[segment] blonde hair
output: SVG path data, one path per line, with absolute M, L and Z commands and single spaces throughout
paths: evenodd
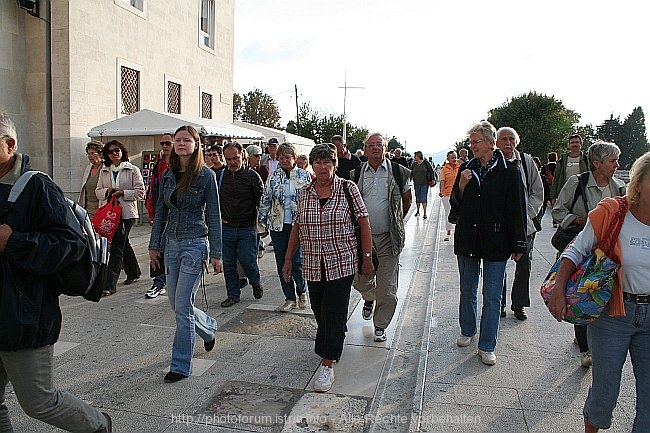
M 634 163 L 630 171 L 630 181 L 627 187 L 626 196 L 630 207 L 638 202 L 640 194 L 637 189 L 644 179 L 650 172 L 650 152 L 647 152 L 637 159 Z

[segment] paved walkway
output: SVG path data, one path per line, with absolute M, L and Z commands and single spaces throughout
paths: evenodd
M 309 308 L 288 314 L 274 311 L 283 301 L 271 247 L 260 261 L 265 294 L 261 300 L 254 300 L 250 285 L 242 291 L 242 302 L 226 310 L 218 305 L 226 296 L 222 276 L 206 276 L 206 295 L 197 294 L 197 305 L 215 317 L 220 325 L 215 350 L 206 354 L 200 340 L 196 346 L 192 377 L 174 384 L 165 384 L 162 379 L 168 368 L 175 320 L 165 297 L 144 299 L 151 280 L 143 278 L 130 286 L 118 286 L 118 293 L 96 304 L 62 296 L 63 330 L 55 349 L 55 383 L 111 414 L 116 432 L 305 432 L 326 431 L 347 432 L 378 431 L 515 432 L 583 431 L 581 411 L 590 381 L 590 370 L 580 367 L 578 349 L 572 342 L 572 326 L 552 320 L 537 291 L 556 254 L 549 242 L 552 231 L 549 216 L 543 222 L 544 230 L 538 234 L 534 255 L 529 319 L 521 323 L 510 314 L 502 320 L 495 367 L 482 365 L 474 347 L 457 348 L 458 275 L 452 241 L 443 241 L 444 231 L 437 194 L 432 194 L 428 221 L 410 214 L 407 223 L 407 245 L 401 257 L 398 310 L 384 343 L 374 343 L 372 323 L 361 318 L 361 296 L 353 290 L 343 359 L 335 366 L 336 380 L 330 393 L 313 393 L 314 374 L 321 360 L 312 352 L 315 324 Z M 630 431 L 635 405 L 633 375 L 627 361 L 612 432 Z M 16 432 L 58 431 L 25 416 L 11 391 L 6 398 Z M 144 270 L 147 263 L 148 225 L 134 227 L 132 242 Z M 515 267 L 508 265 L 510 281 Z

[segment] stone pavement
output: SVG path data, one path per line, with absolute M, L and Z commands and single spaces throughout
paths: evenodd
M 552 320 L 537 291 L 556 254 L 549 241 L 552 231 L 550 217 L 546 217 L 535 244 L 529 319 L 521 323 L 510 314 L 502 320 L 495 367 L 481 364 L 474 345 L 461 349 L 454 344 L 457 337 L 458 275 L 452 241 L 446 242 L 440 203 L 435 190 L 431 195 L 430 218 L 414 217 L 411 209 L 407 224 L 407 245 L 401 257 L 398 309 L 385 343 L 374 343 L 372 322 L 361 319 L 361 296 L 352 290 L 347 333 L 342 361 L 335 366 L 336 380 L 330 393 L 313 393 L 314 374 L 321 361 L 313 352 L 315 324 L 309 308 L 286 314 L 274 311 L 283 301 L 271 246 L 260 261 L 265 294 L 261 300 L 254 300 L 250 286 L 243 289 L 241 302 L 225 310 L 218 305 L 226 296 L 222 276 L 205 276 L 206 295 L 199 291 L 196 304 L 218 319 L 219 328 L 215 350 L 206 354 L 199 338 L 196 345 L 192 377 L 174 384 L 163 383 L 163 374 L 168 370 L 175 320 L 164 295 L 150 301 L 143 297 L 151 282 L 145 276 L 131 286 L 118 286 L 118 293 L 95 304 L 76 298 L 62 297 L 63 329 L 55 350 L 55 383 L 112 415 L 115 432 L 387 432 L 513 432 L 582 431 L 582 408 L 590 382 L 590 370 L 579 366 L 579 356 L 570 325 Z M 627 361 L 612 432 L 631 431 L 635 399 L 632 370 Z M 7 394 L 7 403 L 16 432 L 59 431 L 24 415 L 12 391 Z M 134 227 L 131 240 L 144 271 L 147 267 L 148 225 Z M 515 268 L 512 263 L 507 267 L 510 282 Z

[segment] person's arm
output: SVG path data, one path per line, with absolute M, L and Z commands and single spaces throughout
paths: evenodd
M 374 266 L 372 260 L 372 239 L 371 228 L 370 224 L 369 217 L 363 217 L 357 219 L 360 229 L 362 249 L 364 254 L 363 253 L 362 271 L 363 275 L 368 276 L 372 275 L 375 271 Z M 370 256 L 366 255 L 370 252 Z
M 539 172 L 536 168 L 534 161 L 529 157 L 527 162 L 528 174 L 528 178 L 530 182 L 530 190 L 525 192 L 528 194 L 527 207 L 527 212 L 528 218 L 533 219 L 538 215 L 544 202 L 544 186 Z
M 406 216 L 411 206 L 412 201 L 412 197 L 411 188 L 409 187 L 406 191 L 402 192 L 401 197 L 402 195 L 403 216 L 404 217 Z
M 577 188 L 580 188 L 578 176 L 571 176 L 566 182 L 563 188 L 562 188 L 552 209 L 552 214 L 553 220 L 559 222 L 565 228 L 575 224 L 582 226 L 586 225 L 586 217 L 576 214 L 576 206 L 580 206 L 581 199 L 579 198 L 574 205 L 573 202 Z M 573 208 L 571 211 L 570 209 L 573 203 Z
M 132 201 L 141 200 L 145 198 L 145 188 L 142 176 L 140 171 L 137 166 L 132 165 L 131 176 L 131 186 L 129 189 L 123 188 L 120 189 L 122 195 L 126 201 Z
M 286 282 L 291 281 L 292 275 L 292 260 L 298 248 L 299 244 L 299 234 L 300 226 L 298 222 L 295 222 L 291 230 L 286 252 L 285 257 L 284 265 L 282 269 L 282 274 Z
M 270 226 L 269 215 L 272 202 L 272 190 L 269 182 L 267 182 L 264 187 L 260 203 L 258 214 L 258 219 L 259 227 L 263 230 L 262 237 L 264 237 L 268 234 L 269 226 Z

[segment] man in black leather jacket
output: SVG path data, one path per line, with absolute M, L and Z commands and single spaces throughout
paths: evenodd
M 68 431 L 111 432 L 111 418 L 67 392 L 56 389 L 53 385 L 53 347 L 59 336 L 62 318 L 58 298 L 58 289 L 48 282 L 47 275 L 77 260 L 83 253 L 85 245 L 83 238 L 71 227 L 69 218 L 74 218 L 59 187 L 48 176 L 36 175 L 31 179 L 11 210 L 0 218 L 0 432 L 13 431 L 4 398 L 7 383 L 11 381 L 16 396 L 23 409 L 29 416 Z M 16 153 L 17 139 L 15 125 L 5 113 L 0 112 L 0 210 L 4 210 L 12 186 L 22 174 L 29 169 L 29 157 Z

